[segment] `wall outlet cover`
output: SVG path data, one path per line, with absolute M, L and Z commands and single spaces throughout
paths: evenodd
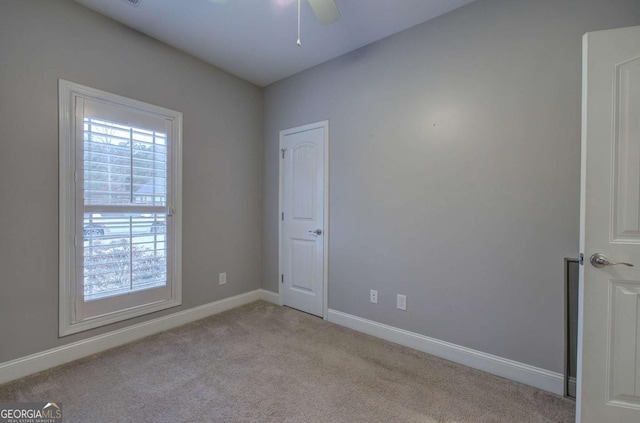
M 405 311 L 407 310 L 407 299 L 406 295 L 402 295 L 398 294 L 397 297 L 397 309 Z
M 373 290 L 370 290 L 370 302 L 376 304 L 378 303 L 378 292 L 379 291 L 371 289 Z
M 223 285 L 226 284 L 226 273 L 220 273 L 219 276 L 219 285 Z

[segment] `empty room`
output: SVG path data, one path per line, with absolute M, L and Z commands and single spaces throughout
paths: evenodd
M 0 0 L 0 422 L 541 422 L 640 422 L 640 1 L 627 0 Z

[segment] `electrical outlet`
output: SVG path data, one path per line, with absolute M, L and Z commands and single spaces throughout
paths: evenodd
M 402 295 L 398 294 L 397 297 L 397 309 L 406 311 L 407 309 L 407 299 L 406 295 Z
M 371 289 L 373 290 L 370 290 L 370 302 L 376 304 L 378 303 L 378 292 L 379 291 Z
M 220 273 L 219 276 L 219 285 L 223 285 L 227 283 L 226 278 L 227 274 L 225 273 Z

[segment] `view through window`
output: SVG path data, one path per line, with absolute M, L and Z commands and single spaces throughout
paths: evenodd
M 165 285 L 167 279 L 166 236 L 167 151 L 165 134 L 89 117 L 84 117 L 84 158 L 83 162 L 84 188 L 84 219 L 83 226 L 84 248 L 84 295 L 87 300 Z

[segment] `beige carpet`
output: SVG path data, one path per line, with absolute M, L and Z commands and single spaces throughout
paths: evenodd
M 264 302 L 258 302 L 14 382 L 0 386 L 0 401 L 62 401 L 65 423 L 136 422 L 509 422 L 574 422 L 574 403 L 563 398 L 340 327 L 303 313 Z

